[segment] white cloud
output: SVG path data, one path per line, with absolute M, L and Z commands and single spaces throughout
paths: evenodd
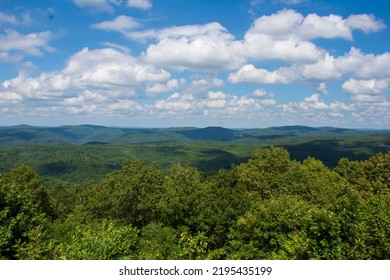
M 212 41 L 208 38 L 198 38 L 191 41 L 186 38 L 182 38 L 180 39 L 163 39 L 156 45 L 152 45 L 148 47 L 145 57 L 145 61 L 159 65 L 159 66 L 172 68 L 180 71 L 185 70 L 198 70 L 207 71 L 227 69 L 233 69 L 238 66 L 234 62 L 234 58 L 230 53 L 225 43 L 217 39 Z
M 181 111 L 194 110 L 196 106 L 195 104 L 195 100 L 192 95 L 182 95 L 178 93 L 174 93 L 166 100 L 157 100 L 155 104 L 154 105 L 155 109 L 163 111 Z
M 352 31 L 355 29 L 360 29 L 367 33 L 380 31 L 381 29 L 385 28 L 385 24 L 381 20 L 377 20 L 374 16 L 365 14 L 356 15 L 352 15 L 345 19 L 338 15 L 320 16 L 317 14 L 309 14 L 305 17 L 301 14 L 293 10 L 287 9 L 288 10 L 283 10 L 271 15 L 266 15 L 258 18 L 246 35 L 254 36 L 264 34 L 270 35 L 276 40 L 285 40 L 293 36 L 297 36 L 299 39 L 304 40 L 318 38 L 342 38 L 350 40 L 352 39 Z
M 351 99 L 354 101 L 364 103 L 387 103 L 384 93 L 389 91 L 390 78 L 384 79 L 379 80 L 375 79 L 363 80 L 350 79 L 343 83 L 342 88 L 347 93 L 351 94 Z
M 156 68 L 152 66 L 138 62 L 137 59 L 129 55 L 110 48 L 94 50 L 89 51 L 88 47 L 84 49 L 72 56 L 68 62 L 67 66 L 63 71 L 64 74 L 71 75 L 74 80 L 77 81 L 78 85 L 84 87 L 101 87 L 99 86 L 110 87 L 114 85 L 119 86 L 125 86 L 136 85 L 145 82 L 159 82 L 164 81 L 170 78 L 170 73 L 164 70 Z
M 325 82 L 322 82 L 318 85 L 317 90 L 318 91 L 323 94 L 325 95 L 329 94 L 328 93 Z
M 211 90 L 213 90 L 221 88 L 225 86 L 224 81 L 224 80 L 216 78 L 210 77 L 199 77 L 196 75 L 194 75 L 192 80 L 190 84 L 186 87 L 184 87 L 184 82 L 183 85 L 183 93 L 187 95 L 191 95 L 199 97 L 203 97 L 207 96 L 208 92 Z
M 285 61 L 316 61 L 322 57 L 324 51 L 317 47 L 311 42 L 303 40 L 299 37 L 296 30 L 301 25 L 304 18 L 301 14 L 291 10 L 284 10 L 275 14 L 260 17 L 254 21 L 253 25 L 246 33 L 243 41 L 237 43 L 236 50 L 241 56 L 254 59 L 275 59 Z
M 337 58 L 335 62 L 339 71 L 343 73 L 351 73 L 354 77 L 363 79 L 378 78 L 385 78 L 390 76 L 390 53 L 388 52 L 378 55 L 370 54 L 366 54 L 362 53 L 359 49 L 355 48 L 351 48 L 350 52 L 344 56 Z
M 356 108 L 354 105 L 350 105 L 337 101 L 328 103 L 324 101 L 319 93 L 315 93 L 303 99 L 301 102 L 291 102 L 283 104 L 279 104 L 275 107 L 279 109 L 273 113 L 278 116 L 279 121 L 282 120 L 286 123 L 296 124 L 297 123 L 303 123 L 309 125 L 325 125 L 350 126 L 355 123 L 355 118 L 351 115 L 355 113 Z
M 247 32 L 246 36 L 255 36 L 259 34 L 266 34 L 271 35 L 276 38 L 288 38 L 294 31 L 302 22 L 304 18 L 301 14 L 293 10 L 283 10 L 274 14 L 262 16 L 255 20 L 251 28 Z
M 233 37 L 218 23 L 211 23 L 206 25 L 199 25 L 176 27 L 162 30 L 158 32 L 147 32 L 148 36 L 154 36 L 159 39 L 158 43 L 149 45 L 144 55 L 145 62 L 156 64 L 163 67 L 167 67 L 181 71 L 186 70 L 195 70 L 210 71 L 234 69 L 243 63 L 243 59 L 235 55 L 231 50 L 231 45 L 233 41 Z
M 85 48 L 69 58 L 65 68 L 60 71 L 50 72 L 43 73 L 37 77 L 29 77 L 24 74 L 20 74 L 16 78 L 4 81 L 0 88 L 0 92 L 13 92 L 18 95 L 28 98 L 41 99 L 53 99 L 73 97 L 77 97 L 87 90 L 113 97 L 134 96 L 133 88 L 139 87 L 148 83 L 156 83 L 167 81 L 170 77 L 170 73 L 164 70 L 156 68 L 153 66 L 141 63 L 135 58 L 129 55 L 110 48 L 103 49 L 91 50 Z M 166 84 L 173 87 L 175 82 L 172 81 Z
M 0 104 L 2 103 L 6 103 L 11 102 L 18 101 L 22 100 L 22 96 L 14 92 L 10 91 L 3 91 L 1 92 L 0 93 Z
M 196 79 L 191 82 L 190 87 L 194 89 L 195 90 L 199 91 L 211 88 L 222 87 L 224 86 L 224 81 L 220 79 L 216 78 L 209 79 L 205 78 L 200 78 L 202 79 Z
M 359 29 L 363 31 L 364 33 L 375 32 L 379 31 L 385 28 L 386 26 L 381 20 L 377 20 L 373 15 L 361 14 L 359 15 L 352 15 L 347 18 L 345 22 L 348 27 L 355 29 Z
M 108 97 L 102 95 L 95 92 L 89 90 L 85 90 L 83 93 L 78 96 L 74 97 L 65 98 L 63 102 L 66 105 L 76 105 L 88 103 L 92 103 L 94 104 L 101 103 L 107 101 Z
M 287 84 L 291 82 L 296 80 L 292 71 L 288 68 L 282 67 L 277 70 L 273 71 L 269 71 L 264 69 L 257 69 L 253 64 L 245 65 L 235 73 L 231 73 L 228 78 L 230 82 L 235 83 L 251 83 L 274 84 Z
M 44 51 L 53 51 L 54 49 L 47 44 L 52 38 L 52 32 L 48 31 L 36 33 L 30 33 L 26 35 L 21 34 L 14 30 L 9 29 L 4 32 L 6 32 L 5 36 L 0 34 L 0 51 L 18 51 L 26 55 L 39 56 L 43 55 Z
M 311 79 L 321 81 L 330 79 L 322 75 L 325 72 L 318 69 L 322 66 L 328 67 L 326 75 L 337 77 L 338 73 L 334 73 L 332 69 L 332 62 L 328 61 L 333 58 L 327 51 L 317 46 L 309 40 L 320 38 L 330 39 L 335 38 L 352 39 L 352 30 L 359 29 L 369 32 L 378 31 L 385 26 L 382 22 L 369 15 L 353 15 L 346 19 L 338 15 L 320 16 L 316 14 L 303 15 L 293 10 L 283 10 L 270 15 L 262 16 L 255 20 L 251 27 L 245 34 L 243 40 L 237 40 L 222 26 L 218 23 L 214 22 L 202 25 L 193 25 L 177 26 L 156 30 L 152 29 L 139 31 L 127 30 L 123 28 L 111 28 L 111 30 L 120 32 L 130 39 L 145 42 L 152 39 L 158 42 L 149 45 L 143 55 L 143 59 L 148 63 L 181 71 L 185 70 L 200 71 L 235 70 L 248 64 L 248 60 L 276 60 L 294 63 L 298 65 L 308 64 L 308 69 L 304 75 Z M 273 78 L 269 76 L 270 82 L 274 83 Z M 357 23 L 358 19 L 363 19 L 362 23 Z M 317 62 L 320 65 L 309 65 Z M 315 74 L 310 70 L 316 70 Z
M 205 100 L 202 102 L 203 107 L 209 109 L 221 109 L 225 108 L 227 101 L 224 99 L 211 99 L 209 100 Z
M 341 78 L 343 72 L 339 71 L 337 63 L 335 58 L 331 55 L 327 54 L 320 60 L 314 63 L 297 66 L 294 67 L 297 72 L 301 74 L 302 80 L 309 81 L 315 81 L 320 82 L 333 80 Z
M 127 6 L 129 7 L 141 9 L 143 10 L 147 10 L 151 8 L 152 6 L 152 4 L 150 0 L 127 0 Z
M 121 15 L 116 18 L 112 21 L 105 21 L 100 23 L 94 24 L 90 27 L 96 28 L 94 29 L 99 29 L 107 31 L 114 31 L 122 33 L 125 33 L 129 31 L 137 28 L 141 26 L 139 22 L 137 22 L 134 18 L 127 16 Z
M 187 118 L 193 116 L 202 116 L 206 118 L 211 118 L 216 119 L 220 118 L 227 119 L 253 119 L 265 113 L 268 109 L 264 108 L 276 105 L 276 100 L 272 99 L 257 99 L 245 96 L 239 96 L 232 94 L 228 94 L 221 91 L 210 91 L 205 95 L 200 97 L 190 94 L 183 94 L 175 93 L 165 100 L 158 100 L 153 106 L 155 110 L 163 111 L 166 116 L 180 116 L 183 118 Z
M 111 42 L 103 42 L 104 49 L 93 49 L 85 48 L 71 56 L 63 69 L 42 73 L 33 77 L 20 73 L 18 77 L 4 81 L 0 86 L 0 104 L 7 104 L 7 114 L 23 113 L 24 108 L 32 108 L 31 113 L 47 115 L 67 113 L 72 115 L 131 116 L 158 118 L 172 117 L 190 120 L 196 117 L 205 121 L 221 119 L 231 126 L 230 120 L 239 119 L 252 121 L 244 124 L 253 125 L 264 120 L 281 119 L 288 123 L 304 121 L 322 123 L 338 119 L 351 123 L 356 119 L 369 121 L 388 120 L 390 105 L 385 96 L 389 90 L 390 72 L 390 53 L 372 54 L 353 48 L 346 54 L 337 56 L 316 45 L 314 39 L 321 38 L 329 39 L 333 38 L 352 39 L 354 29 L 366 32 L 375 32 L 384 28 L 384 23 L 370 15 L 353 15 L 347 18 L 336 15 L 322 16 L 315 14 L 304 15 L 292 10 L 284 10 L 271 15 L 259 17 L 241 38 L 237 39 L 219 23 L 178 26 L 155 30 L 138 31 L 141 25 L 134 18 L 122 15 L 110 20 L 91 25 L 92 28 L 124 34 L 128 38 L 149 43 L 138 57 L 132 56 L 128 47 Z M 32 33 L 24 35 L 12 30 L 0 35 L 0 61 L 23 62 L 25 56 L 42 56 L 45 52 L 53 50 L 48 43 L 54 36 L 51 32 Z M 261 88 L 248 92 L 247 96 L 232 92 L 237 86 L 229 86 L 229 93 L 225 92 L 225 75 L 231 83 L 289 84 L 296 83 L 305 83 L 317 91 L 297 102 L 283 103 Z M 115 6 L 125 7 L 126 1 L 75 0 L 81 7 L 94 8 L 103 11 L 112 11 Z M 333 84 L 328 94 L 325 82 L 338 81 L 343 84 L 342 88 L 351 98 L 351 105 L 337 101 L 329 102 L 325 99 L 337 98 Z M 0 22 L 14 25 L 12 16 L 0 12 Z M 170 73 L 167 69 L 197 71 L 194 73 Z M 275 64 L 264 60 L 277 60 Z M 375 106 L 379 112 L 375 116 Z
M 225 95 L 222 91 L 212 92 L 214 91 L 209 91 L 207 97 L 208 95 L 208 99 L 215 100 L 221 100 L 226 98 L 227 97 L 226 94 Z
M 156 94 L 168 92 L 168 91 L 179 88 L 181 83 L 182 84 L 186 82 L 185 81 L 176 79 L 172 79 L 164 83 L 155 83 L 146 87 L 146 91 L 144 91 L 148 94 Z
M 349 93 L 357 95 L 364 94 L 380 94 L 384 93 L 389 90 L 389 85 L 390 79 L 386 79 L 376 80 L 377 79 L 363 80 L 349 79 L 349 80 L 345 82 L 342 86 L 343 90 Z
M 229 75 L 229 81 L 233 83 L 252 83 L 275 84 L 286 84 L 300 82 L 311 84 L 318 84 L 321 88 L 321 84 L 328 81 L 334 81 L 340 79 L 344 76 L 349 75 L 354 78 L 365 79 L 382 79 L 390 76 L 390 70 L 388 66 L 390 63 L 390 53 L 385 53 L 378 55 L 362 53 L 359 49 L 351 48 L 350 52 L 342 56 L 337 57 L 327 54 L 317 61 L 313 63 L 295 63 L 288 67 L 281 67 L 273 71 L 269 71 L 265 69 L 258 69 L 252 64 L 245 65 L 236 72 Z M 319 88 L 320 92 L 323 89 Z
M 307 107 L 319 110 L 324 110 L 329 108 L 329 105 L 324 102 L 324 101 L 320 99 L 320 94 L 316 93 L 309 97 L 305 98 L 303 102 L 300 103 L 300 106 L 304 109 L 305 109 L 306 111 Z
M 259 98 L 264 97 L 268 94 L 267 93 L 264 89 L 256 89 L 256 90 L 252 92 L 252 96 L 255 97 Z
M 297 32 L 301 38 L 308 39 L 321 38 L 325 38 L 329 39 L 338 37 L 350 40 L 352 39 L 352 31 L 350 27 L 345 24 L 345 20 L 340 16 L 336 15 L 323 16 L 319 16 L 316 14 L 308 14 L 298 28 Z

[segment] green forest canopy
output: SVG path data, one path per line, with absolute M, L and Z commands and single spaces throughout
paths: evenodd
M 327 168 L 320 160 L 309 157 L 301 163 L 292 159 L 285 148 L 271 147 L 255 151 L 249 161 L 226 170 L 221 169 L 216 176 L 201 180 L 200 172 L 190 165 L 176 164 L 164 172 L 155 164 L 148 165 L 136 160 L 124 162 L 121 169 L 114 171 L 98 182 L 87 182 L 69 187 L 61 199 L 56 198 L 48 192 L 49 186 L 28 166 L 20 165 L 0 175 L 0 259 L 390 259 L 390 152 L 377 154 L 364 161 L 353 161 L 343 158 L 334 169 Z

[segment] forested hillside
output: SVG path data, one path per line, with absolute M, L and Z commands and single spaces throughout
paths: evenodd
M 385 153 L 390 151 L 390 132 L 385 130 L 357 130 L 326 127 L 320 128 L 297 126 L 274 127 L 262 129 L 229 129 L 218 127 L 194 128 L 138 129 L 84 125 L 55 127 L 35 127 L 22 125 L 18 126 L 0 128 L 0 172 L 8 172 L 16 165 L 25 164 L 31 167 L 40 175 L 50 180 L 66 185 L 80 184 L 87 180 L 96 182 L 102 180 L 108 173 L 120 168 L 124 160 L 139 160 L 147 164 L 156 163 L 164 172 L 176 163 L 187 164 L 197 168 L 203 177 L 216 175 L 221 168 L 228 168 L 248 161 L 255 149 L 277 146 L 286 148 L 292 159 L 302 161 L 311 156 L 322 161 L 327 167 L 334 168 L 343 157 L 353 160 L 363 161 L 380 152 Z
M 315 158 L 309 157 L 302 162 L 291 159 L 289 152 L 285 148 L 271 147 L 256 150 L 247 161 L 227 169 L 221 169 L 217 175 L 202 180 L 198 168 L 185 164 L 174 164 L 163 170 L 155 164 L 146 164 L 137 160 L 125 161 L 121 167 L 97 182 L 89 181 L 71 186 L 65 190 L 60 199 L 49 192 L 51 188 L 31 167 L 20 165 L 0 175 L 0 258 L 5 259 L 390 259 L 390 152 L 377 154 L 364 161 L 354 161 L 344 158 L 340 160 L 335 168 L 331 169 Z
M 174 142 L 184 142 L 213 141 L 239 143 L 243 144 L 254 143 L 260 144 L 263 143 L 269 144 L 298 143 L 306 142 L 312 140 L 346 137 L 361 137 L 373 135 L 383 135 L 390 136 L 390 130 L 366 130 L 348 129 L 329 127 L 323 127 L 317 128 L 302 126 L 290 126 L 274 127 L 259 129 L 229 129 L 221 127 L 213 127 L 197 128 L 193 127 L 163 128 L 121 128 L 90 125 L 61 126 L 57 127 L 40 127 L 24 125 L 0 127 L 0 147 L 13 147 L 23 145 L 35 144 L 57 146 L 72 145 L 95 144 L 120 144 Z

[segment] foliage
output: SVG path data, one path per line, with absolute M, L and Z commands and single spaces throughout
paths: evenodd
M 114 222 L 106 220 L 104 220 L 100 223 L 91 223 L 83 225 L 78 225 L 71 234 L 68 241 L 66 243 L 62 243 L 57 250 L 57 256 L 61 259 L 101 260 L 120 259 L 135 259 L 135 249 L 138 239 L 138 230 L 129 225 L 127 226 L 116 226 Z
M 27 165 L 17 166 L 9 172 L 0 174 L 0 259 L 243 259 L 390 259 L 390 153 L 379 153 L 364 161 L 356 161 L 346 158 L 341 159 L 335 168 L 331 169 L 318 159 L 309 156 L 301 162 L 292 160 L 287 148 L 273 147 L 256 150 L 248 161 L 217 172 L 214 176 L 204 177 L 199 169 L 187 163 L 173 164 L 168 168 L 161 168 L 156 164 L 149 164 L 136 160 L 126 160 L 119 169 L 108 174 L 101 180 L 87 181 L 66 188 L 58 182 L 44 180 Z M 214 150 L 203 147 L 210 154 L 221 154 Z M 172 146 L 160 146 L 161 151 Z M 60 197 L 61 202 L 57 202 L 55 197 Z
M 14 259 L 18 257 L 21 258 L 20 253 L 28 247 L 30 242 L 39 242 L 38 238 L 45 230 L 51 219 L 57 218 L 61 211 L 54 202 L 48 195 L 37 174 L 30 168 L 26 166 L 17 166 L 8 174 L 0 175 L 0 258 Z M 39 253 L 37 253 L 35 258 L 40 258 Z

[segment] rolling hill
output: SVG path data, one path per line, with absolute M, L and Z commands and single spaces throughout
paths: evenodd
M 261 129 L 230 129 L 219 127 L 193 128 L 192 127 L 178 128 L 150 129 L 121 128 L 87 125 L 52 127 L 37 127 L 22 125 L 10 127 L 0 127 L 0 172 L 4 172 L 19 164 L 26 164 L 34 168 L 40 175 L 70 184 L 81 183 L 87 180 L 98 181 L 114 169 L 119 169 L 124 160 L 140 160 L 148 164 L 156 163 L 165 170 L 176 163 L 189 164 L 196 167 L 206 176 L 216 174 L 220 168 L 229 168 L 234 164 L 239 164 L 247 161 L 255 149 L 272 146 L 282 146 L 288 150 L 292 159 L 301 161 L 310 156 L 320 160 L 329 167 L 336 166 L 340 158 L 345 157 L 351 160 L 364 160 L 377 153 L 390 151 L 390 130 L 361 130 L 327 127 L 317 128 L 301 126 L 273 127 Z
M 315 138 L 324 137 L 365 136 L 381 134 L 390 135 L 390 130 L 362 130 L 325 127 L 317 128 L 302 126 L 293 126 L 273 127 L 261 129 L 230 129 L 219 127 L 193 128 L 178 128 L 150 129 L 122 128 L 88 125 L 83 125 L 52 127 L 39 127 L 23 125 L 18 126 L 0 127 L 0 147 L 11 147 L 32 144 L 51 145 L 55 146 L 72 145 L 80 145 L 90 143 L 123 144 L 132 143 L 147 143 L 187 141 L 212 141 L 246 143 L 253 143 L 270 142 L 283 139 L 290 140 L 297 137 Z

